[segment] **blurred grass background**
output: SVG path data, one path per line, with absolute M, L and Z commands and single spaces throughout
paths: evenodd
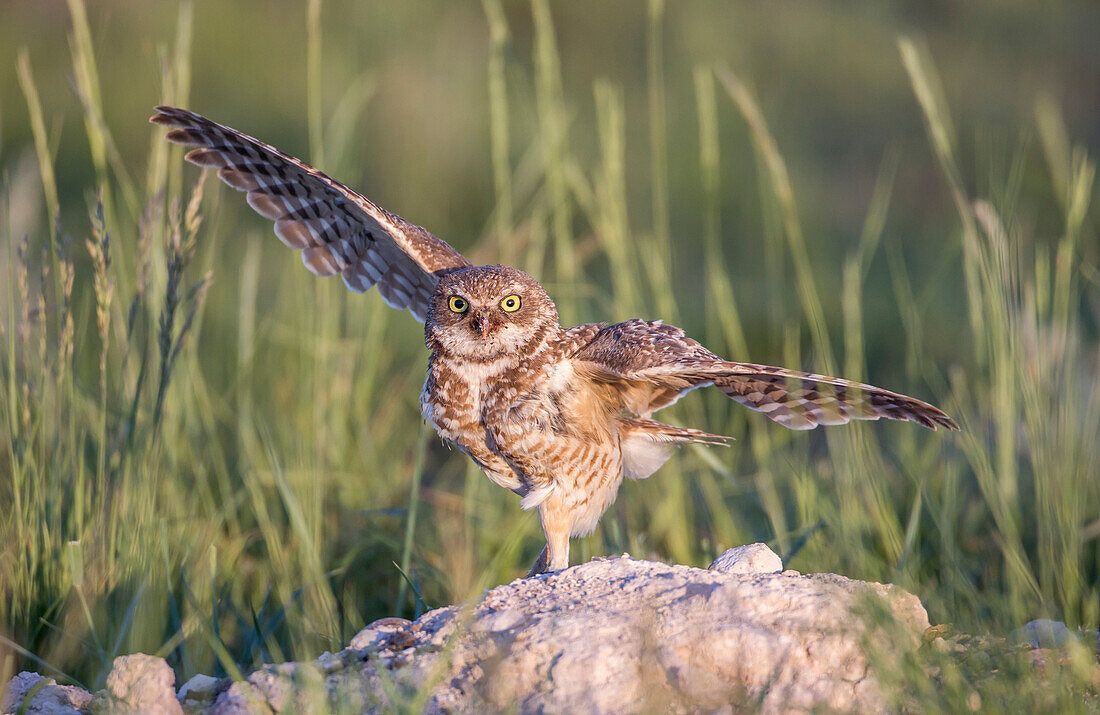
M 512 262 L 544 281 L 568 322 L 661 317 L 730 357 L 840 374 L 934 401 L 961 422 L 961 434 L 933 434 L 905 424 L 859 425 L 792 434 L 716 395 L 693 393 L 669 417 L 739 438 L 732 450 L 686 450 L 650 480 L 627 484 L 594 535 L 575 544 L 575 559 L 617 552 L 703 566 L 726 546 L 766 540 L 792 568 L 895 582 L 920 595 L 934 621 L 997 634 L 1041 615 L 1097 627 L 1100 523 L 1100 280 L 1093 159 L 1100 145 L 1100 8 L 1093 2 L 769 3 L 336 2 L 47 2 L 0 6 L 0 250 L 3 401 L 0 424 L 0 679 L 29 666 L 98 688 L 117 653 L 161 653 L 184 678 L 339 649 L 367 621 L 458 601 L 522 574 L 541 548 L 537 519 L 421 426 L 417 404 L 425 360 L 420 327 L 407 316 L 307 273 L 235 193 L 190 168 L 146 121 L 155 103 L 184 105 L 299 156 L 484 262 Z M 983 691 L 999 703 L 1022 693 L 1006 670 Z M 949 707 L 970 690 L 916 691 Z

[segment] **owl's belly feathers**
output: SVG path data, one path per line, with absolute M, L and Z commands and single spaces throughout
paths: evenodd
M 493 481 L 522 495 L 524 508 L 534 508 L 554 494 L 578 514 L 575 533 L 588 533 L 614 498 L 622 477 L 622 461 L 616 416 L 584 396 L 588 391 L 577 389 L 571 363 L 567 358 L 529 367 L 512 365 L 497 373 L 493 364 L 456 364 L 433 356 L 421 399 L 424 415 L 443 438 L 452 442 L 474 459 Z
M 590 400 L 591 392 L 579 388 L 570 360 L 562 359 L 547 364 L 527 382 L 525 390 L 515 390 L 504 384 L 489 390 L 485 396 L 485 422 L 495 447 L 531 487 L 522 502 L 523 508 L 534 508 L 552 496 L 575 517 L 573 533 L 588 533 L 615 497 L 623 475 L 617 417 Z
M 511 467 L 491 445 L 482 415 L 481 375 L 479 370 L 440 358 L 433 353 L 429 361 L 428 374 L 421 395 L 421 407 L 424 418 L 443 439 L 455 445 L 472 459 L 494 483 L 523 495 L 527 490 Z

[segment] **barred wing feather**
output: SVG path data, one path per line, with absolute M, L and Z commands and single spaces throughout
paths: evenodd
M 173 128 L 166 135 L 167 140 L 194 148 L 185 158 L 196 165 L 217 169 L 219 178 L 235 189 L 247 192 L 247 202 L 257 213 L 274 221 L 275 234 L 287 245 L 302 252 L 305 266 L 317 276 L 340 275 L 349 289 L 362 294 L 376 284 L 384 301 L 393 308 L 407 309 L 422 323 L 432 294 L 442 274 L 471 264 L 451 246 L 424 230 L 387 211 L 318 170 L 258 140 L 187 110 L 159 105 L 150 122 Z
M 790 429 L 811 429 L 819 425 L 843 424 L 851 420 L 876 420 L 882 418 L 914 422 L 935 431 L 939 427 L 957 431 L 957 423 L 939 409 L 925 402 L 869 385 L 832 377 L 764 365 L 726 361 L 716 356 L 675 327 L 656 322 L 631 320 L 604 328 L 573 356 L 575 368 L 593 382 L 614 384 L 617 389 L 605 392 L 621 402 L 618 406 L 645 417 L 673 403 L 691 389 L 713 385 L 735 401 Z

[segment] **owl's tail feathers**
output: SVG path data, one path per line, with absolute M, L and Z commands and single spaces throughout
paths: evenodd
M 623 435 L 621 445 L 623 475 L 632 479 L 642 479 L 649 476 L 668 460 L 672 452 L 671 446 L 676 443 L 691 443 L 715 446 L 727 446 L 732 437 L 711 434 L 703 431 L 664 424 L 648 418 L 624 418 L 622 421 Z
M 636 418 L 624 418 L 622 422 L 627 433 L 632 436 L 637 434 L 651 441 L 661 443 L 693 443 L 714 446 L 729 446 L 729 442 L 734 441 L 733 437 L 712 434 L 699 430 L 665 424 L 648 418 L 634 417 Z

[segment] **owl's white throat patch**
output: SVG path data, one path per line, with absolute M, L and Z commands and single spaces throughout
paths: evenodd
M 465 360 L 460 357 L 449 361 L 451 369 L 464 380 L 472 385 L 479 386 L 487 384 L 487 381 L 497 378 L 512 366 L 514 358 L 504 355 L 490 361 L 481 361 Z
M 449 329 L 435 327 L 431 336 L 444 354 L 457 361 L 476 362 L 487 364 L 498 363 L 512 355 L 524 346 L 529 337 L 522 329 L 514 325 L 503 325 L 488 335 L 480 336 L 465 326 Z

